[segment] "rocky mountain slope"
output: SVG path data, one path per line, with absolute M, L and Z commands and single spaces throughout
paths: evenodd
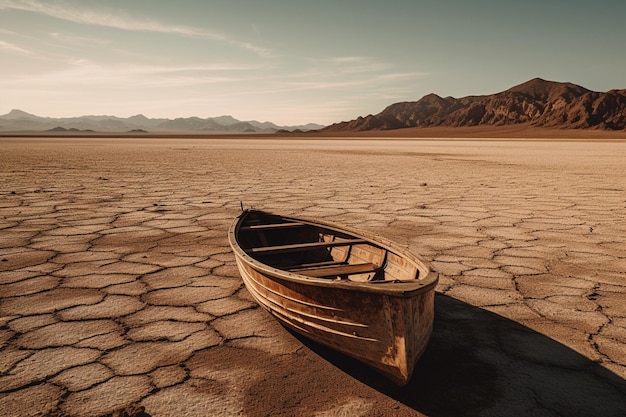
M 269 122 L 247 121 L 241 121 L 229 116 L 223 116 L 203 119 L 196 117 L 169 119 L 160 118 L 152 119 L 140 114 L 127 118 L 123 118 L 112 116 L 86 116 L 67 118 L 57 118 L 41 117 L 19 110 L 13 110 L 7 114 L 0 116 L 0 132 L 41 131 L 56 132 L 95 132 L 118 133 L 132 132 L 171 133 L 271 133 L 281 130 L 305 130 L 320 129 L 323 125 L 311 124 L 296 126 L 279 126 Z
M 494 95 L 443 98 L 435 94 L 429 94 L 415 102 L 403 102 L 390 105 L 380 113 L 328 126 L 322 131 L 356 131 L 397 129 L 411 127 L 454 127 L 487 125 L 498 126 L 525 124 L 535 127 L 579 129 L 626 130 L 626 90 L 613 90 L 606 92 L 595 92 L 574 84 L 555 82 L 536 78 Z

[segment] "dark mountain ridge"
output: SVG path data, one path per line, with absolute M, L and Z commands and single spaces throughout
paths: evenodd
M 449 97 L 443 98 L 435 94 L 429 94 L 415 102 L 403 102 L 392 104 L 379 113 L 328 126 L 321 131 L 349 131 L 388 130 L 412 127 L 434 127 L 499 126 L 526 124 L 533 127 L 576 129 L 626 130 L 626 90 L 611 90 L 607 92 L 595 92 L 574 84 L 555 82 L 536 78 L 497 94 L 457 98 Z

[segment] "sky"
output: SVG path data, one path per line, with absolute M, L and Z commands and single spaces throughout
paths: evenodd
M 595 91 L 626 88 L 626 1 L 622 0 L 510 0 L 147 0 L 0 0 L 0 115 L 18 109 L 41 116 L 66 117 L 85 115 L 110 115 L 125 117 L 140 114 L 153 118 L 206 117 L 230 115 L 240 120 L 270 121 L 283 126 L 312 123 L 329 124 L 379 112 L 392 103 L 418 100 L 428 93 L 456 97 L 493 94 L 537 77 L 560 82 L 571 82 Z

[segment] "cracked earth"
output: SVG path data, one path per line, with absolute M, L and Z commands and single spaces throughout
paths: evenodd
M 626 416 L 626 142 L 543 141 L 452 141 L 173 139 L 0 139 L 0 144 L 0 416 L 98 416 L 127 413 L 152 416 L 306 415 L 310 416 L 585 415 Z M 403 389 L 395 388 L 359 364 L 292 335 L 253 302 L 240 279 L 227 240 L 227 230 L 241 204 L 284 214 L 317 217 L 375 232 L 409 247 L 439 272 L 435 326 L 430 346 L 418 365 L 413 382 Z

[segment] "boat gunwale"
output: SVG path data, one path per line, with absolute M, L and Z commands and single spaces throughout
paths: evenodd
M 285 216 L 260 210 L 246 210 L 233 220 L 228 233 L 230 245 L 236 255 L 257 271 L 268 276 L 304 285 L 342 289 L 353 291 L 361 291 L 399 297 L 411 297 L 419 293 L 428 291 L 434 288 L 438 282 L 438 274 L 430 268 L 427 262 L 411 252 L 388 239 L 382 237 L 369 232 L 352 228 L 324 220 Z M 306 223 L 312 226 L 317 226 L 341 233 L 351 234 L 355 237 L 362 238 L 384 249 L 392 252 L 401 257 L 409 260 L 415 264 L 420 274 L 416 279 L 409 281 L 377 281 L 359 282 L 347 280 L 331 280 L 324 278 L 309 277 L 305 275 L 276 268 L 261 262 L 246 253 L 240 245 L 238 239 L 239 229 L 247 215 L 254 212 L 278 217 L 282 219 Z

